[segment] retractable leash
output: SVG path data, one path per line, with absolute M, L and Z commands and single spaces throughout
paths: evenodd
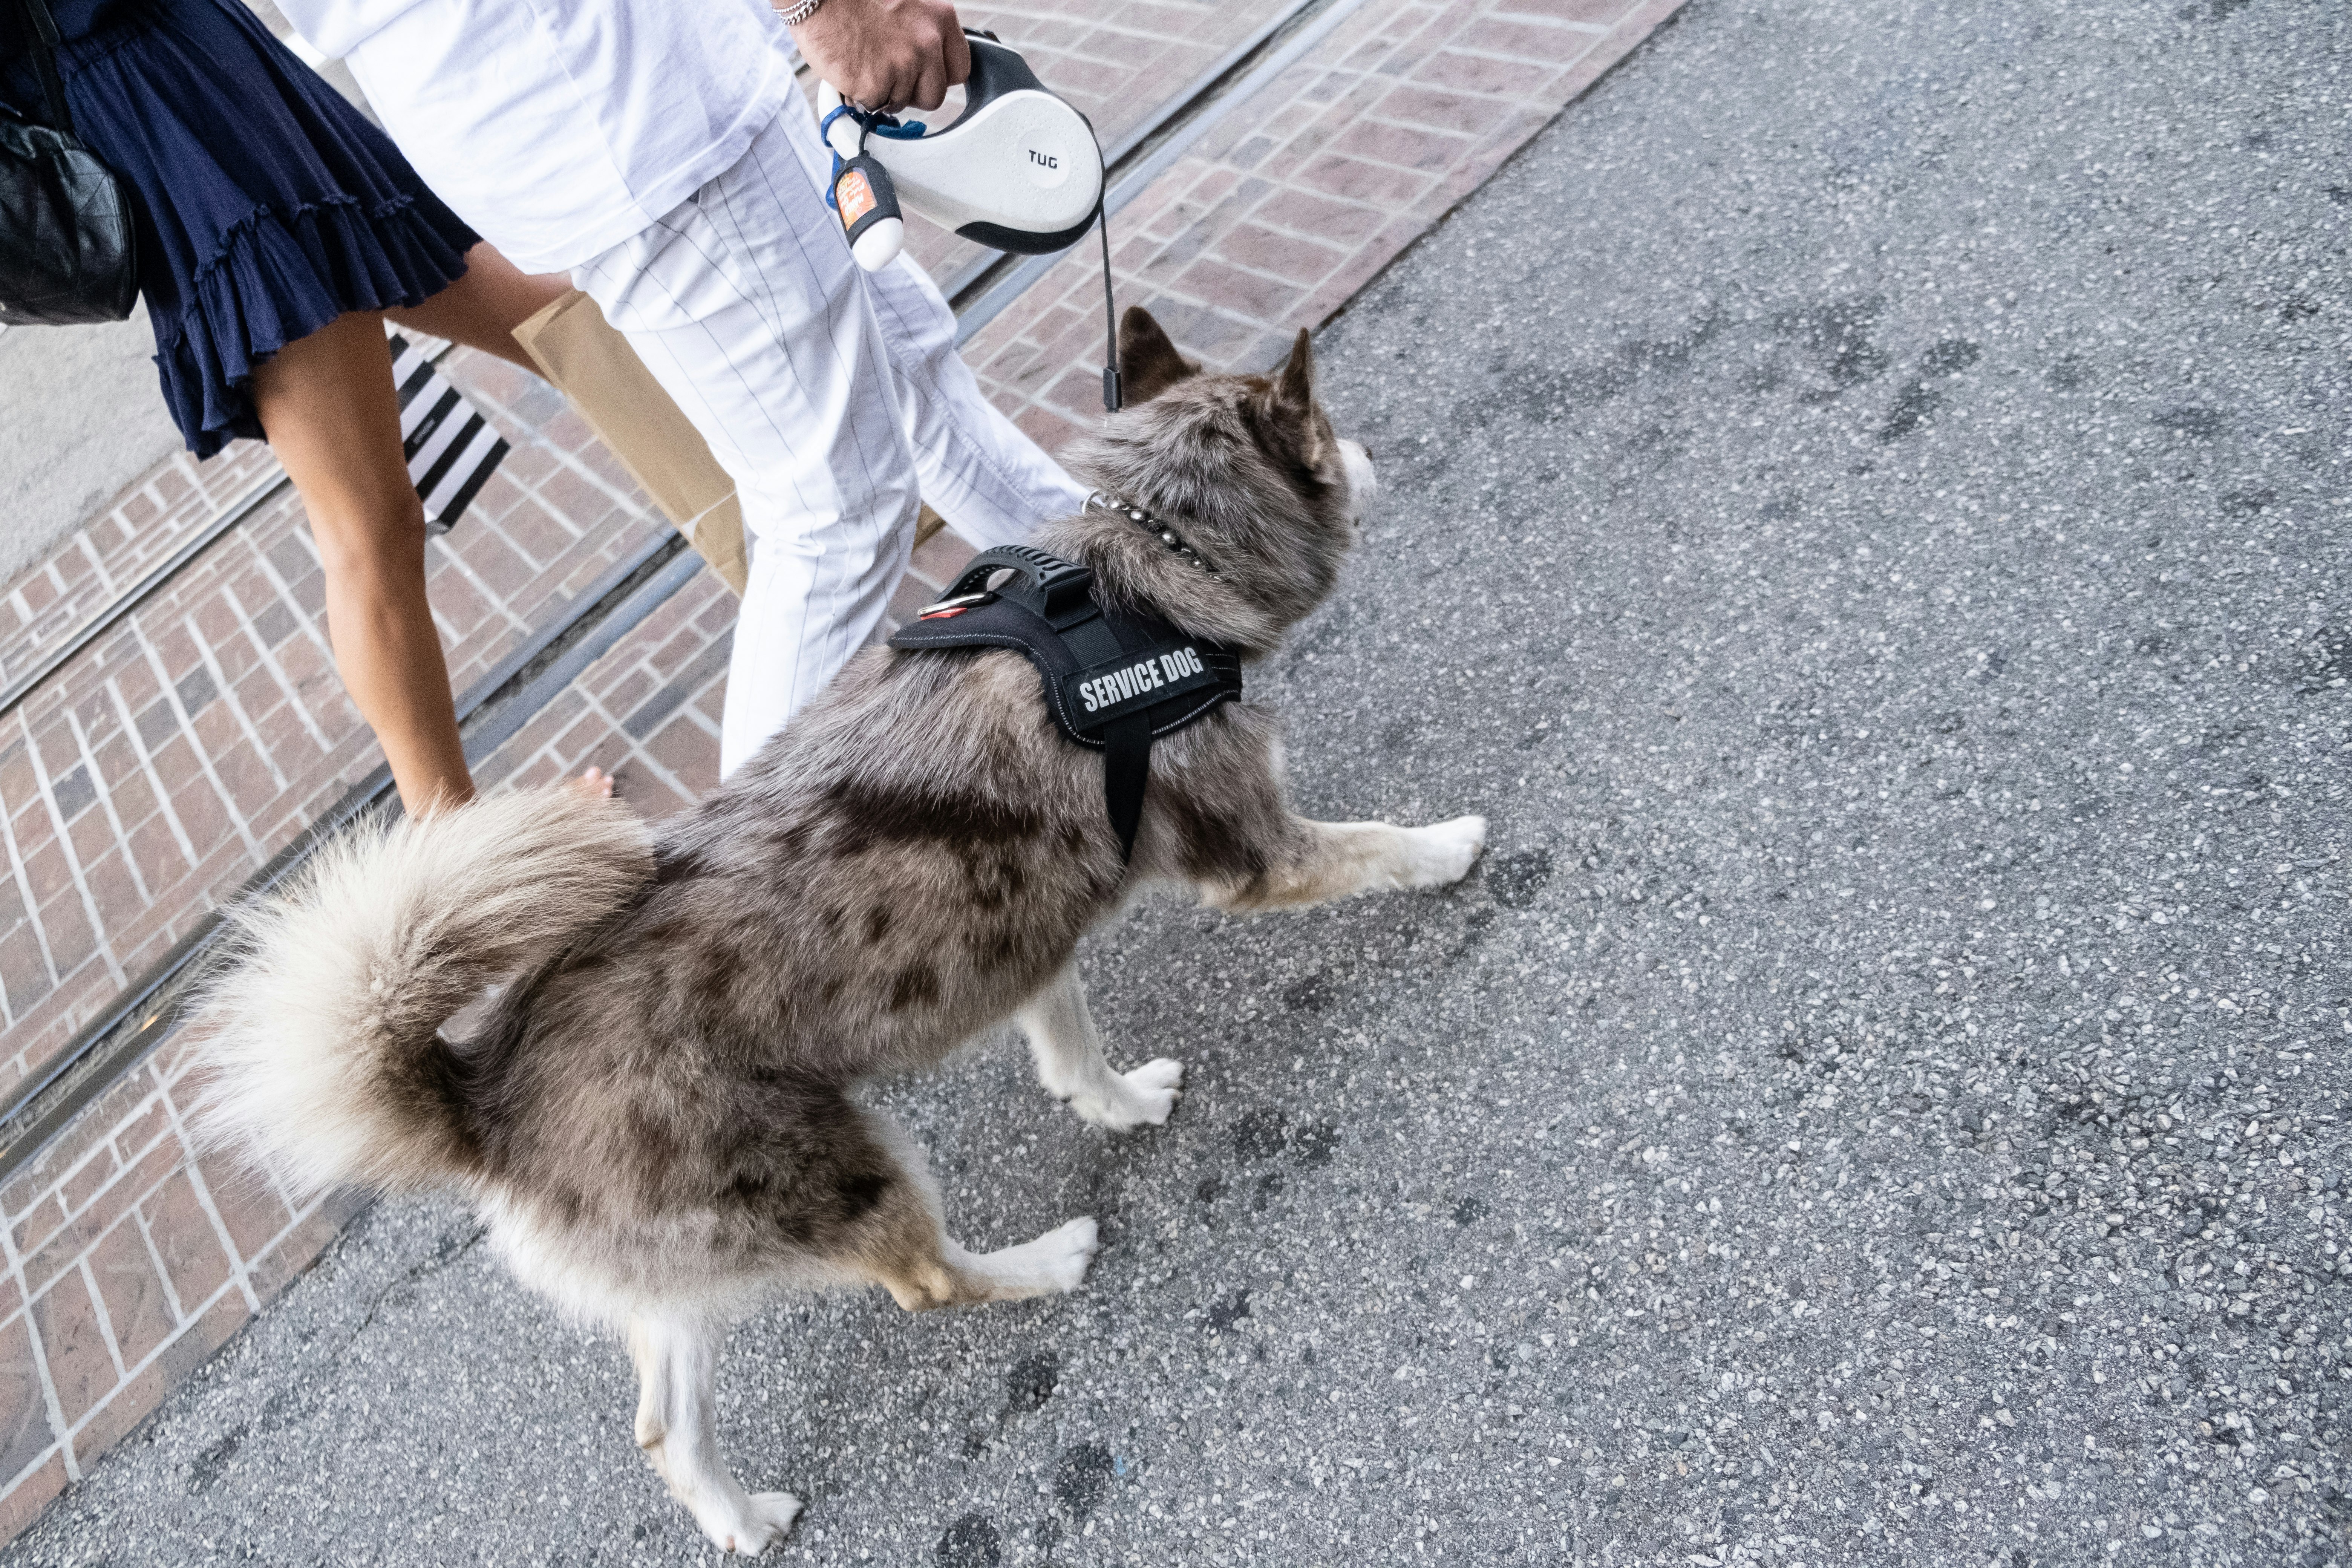
M 1082 241 L 1088 227 L 1100 226 L 1108 353 L 1102 381 L 1106 410 L 1116 413 L 1123 405 L 1102 154 L 1089 121 L 1076 108 L 1045 87 L 1021 56 L 987 32 L 966 29 L 972 60 L 964 110 L 951 124 L 935 129 L 848 104 L 829 83 L 820 83 L 821 132 L 835 159 L 827 195 L 859 264 L 871 272 L 889 264 L 904 247 L 904 205 L 978 243 L 1019 255 L 1051 255 Z
M 1099 227 L 1108 349 L 1101 384 L 1107 413 L 1124 405 L 1103 158 L 1091 125 L 1079 110 L 1045 88 L 1020 56 L 989 34 L 967 30 L 972 54 L 965 110 L 942 130 L 865 110 L 820 86 L 821 131 L 835 158 L 829 195 L 859 265 L 877 271 L 900 254 L 905 229 L 902 203 L 965 237 L 1010 253 L 1049 256 L 1082 241 L 1089 226 Z M 1105 606 L 1089 567 L 1028 546 L 1009 546 L 977 554 L 939 603 L 927 606 L 889 639 L 900 650 L 1002 648 L 1022 651 L 1038 670 L 1049 715 L 1066 740 L 1105 754 L 1105 806 L 1125 864 L 1130 862 L 1149 781 L 1152 744 L 1243 695 L 1240 653 L 1183 633 L 1163 618 Z M 1171 528 L 1142 508 L 1099 493 L 1087 502 L 1145 529 L 1189 567 L 1213 576 L 1215 570 Z

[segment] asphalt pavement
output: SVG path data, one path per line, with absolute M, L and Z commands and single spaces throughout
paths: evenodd
M 0 584 L 15 580 L 146 469 L 182 446 L 159 391 L 152 332 L 142 305 L 123 323 L 68 328 L 16 327 L 0 330 Z
M 2346 1252 L 2347 792 L 2352 790 L 2351 10 L 2299 0 L 1830 0 L 1809 7 L 1696 0 L 1323 332 L 1328 399 L 1385 465 L 1385 499 L 1339 596 L 1255 683 L 1287 710 L 1297 794 L 1319 816 L 1494 818 L 1490 858 L 1462 889 L 1241 923 L 1159 900 L 1087 946 L 1093 997 L 1118 1060 L 1182 1056 L 1189 1093 L 1167 1129 L 1114 1141 L 1045 1100 L 1008 1036 L 877 1097 L 931 1150 L 955 1229 L 993 1246 L 1091 1212 L 1107 1245 L 1081 1295 L 910 1319 L 878 1292 L 782 1301 L 738 1332 L 722 1369 L 722 1438 L 747 1482 L 805 1499 L 789 1561 L 911 1564 L 2318 1564 L 2351 1562 L 2352 1257 Z M 633 1449 L 627 1358 L 515 1289 L 453 1203 L 375 1206 L 319 1266 L 7 1552 L 9 1563 L 659 1563 L 712 1557 Z

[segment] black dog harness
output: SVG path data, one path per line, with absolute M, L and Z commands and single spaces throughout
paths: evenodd
M 1079 745 L 1106 753 L 1105 802 L 1126 863 L 1132 858 L 1155 738 L 1180 731 L 1243 693 L 1240 654 L 1202 639 L 1186 637 L 1162 619 L 1107 610 L 1096 599 L 1090 568 L 1027 546 L 1005 546 L 977 554 L 941 601 L 927 607 L 889 639 L 890 647 L 908 650 L 999 647 L 1021 650 L 1041 672 L 1047 710 L 1064 736 Z M 1014 575 L 992 592 L 988 579 L 1009 569 Z

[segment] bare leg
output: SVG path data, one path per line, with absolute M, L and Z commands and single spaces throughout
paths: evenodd
M 1168 1120 L 1179 1093 L 1183 1069 L 1180 1061 L 1158 1058 L 1123 1076 L 1111 1071 L 1087 1004 L 1082 983 L 1074 962 L 1015 1014 L 1015 1022 L 1028 1037 L 1041 1082 L 1048 1092 L 1068 1102 L 1082 1119 L 1118 1132 L 1144 1124 L 1160 1125 Z
M 536 374 L 539 369 L 512 336 L 515 328 L 572 288 L 567 274 L 524 274 L 486 241 L 467 252 L 467 269 L 461 277 L 417 307 L 386 312 L 396 323 L 496 355 Z M 590 794 L 610 797 L 615 780 L 593 765 L 581 775 L 580 786 Z
M 469 800 L 474 794 L 457 729 L 443 649 L 426 597 L 424 564 L 425 517 L 404 459 L 387 347 L 378 315 L 354 312 L 289 345 L 257 368 L 253 383 L 257 411 L 275 452 L 302 496 L 324 567 L 329 635 L 346 689 L 383 747 L 404 805 L 414 814 Z
M 1372 890 L 1446 886 L 1465 877 L 1485 845 L 1486 824 L 1483 817 L 1466 816 L 1423 827 L 1402 828 L 1381 823 L 1328 824 L 1295 819 L 1297 852 L 1244 885 L 1205 887 L 1203 896 L 1210 902 L 1236 912 L 1305 907 Z
M 424 584 L 425 521 L 406 472 L 386 349 L 374 314 L 353 313 L 283 349 L 256 370 L 254 386 L 257 414 L 276 452 L 303 496 L 326 570 L 330 637 L 345 685 L 386 753 L 404 805 L 416 813 L 470 799 L 473 792 L 457 726 L 438 633 L 432 623 Z M 510 330 L 570 287 L 563 277 L 523 275 L 488 244 L 469 251 L 467 273 L 414 310 L 392 311 L 394 320 L 532 368 Z M 581 782 L 593 793 L 611 795 L 613 780 L 592 767 Z
M 513 329 L 571 289 L 570 279 L 564 274 L 525 275 L 486 241 L 467 252 L 467 269 L 460 278 L 417 307 L 386 312 L 396 323 L 492 353 L 537 374 L 537 368 L 512 336 Z
M 486 241 L 467 252 L 467 270 L 457 279 L 417 307 L 386 312 L 397 323 L 500 357 L 537 375 L 540 370 L 512 336 L 515 328 L 572 288 L 567 274 L 524 274 Z M 614 792 L 615 780 L 593 764 L 582 775 L 579 785 L 590 794 L 608 797 Z
M 698 1317 L 658 1318 L 631 1317 L 627 1342 L 641 1379 L 641 1397 L 635 1422 L 635 1439 L 674 1497 L 689 1510 L 708 1538 L 722 1551 L 756 1556 L 786 1533 L 802 1508 L 798 1500 L 784 1492 L 746 1494 L 719 1456 L 716 1436 L 713 1394 L 717 1361 L 726 1336 L 724 1329 Z

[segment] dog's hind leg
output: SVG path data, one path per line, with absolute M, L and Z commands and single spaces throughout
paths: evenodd
M 688 1508 L 705 1534 L 722 1551 L 755 1555 L 782 1538 L 802 1509 L 798 1500 L 784 1492 L 746 1494 L 719 1457 L 715 1432 L 713 1389 L 717 1362 L 726 1336 L 725 1327 L 698 1315 L 663 1316 L 632 1315 L 627 1329 L 628 1344 L 642 1381 L 635 1436 L 674 1498 Z
M 1097 1247 L 1097 1224 L 1090 1217 L 1075 1219 L 1027 1243 L 985 1254 L 971 1253 L 944 1234 L 934 1192 L 919 1154 L 895 1128 L 887 1128 L 905 1179 L 892 1184 L 874 1210 L 861 1219 L 856 1243 L 828 1255 L 828 1265 L 882 1284 L 908 1311 L 1016 1300 L 1075 1290 L 1081 1282 Z
M 1467 874 L 1485 844 L 1487 822 L 1481 816 L 1466 816 L 1421 827 L 1404 828 L 1382 823 L 1328 824 L 1292 817 L 1286 843 L 1261 872 L 1242 883 L 1211 883 L 1202 889 L 1208 902 L 1236 912 L 1305 907 L 1373 890 L 1427 888 L 1453 884 Z
M 1171 1058 L 1157 1058 L 1122 1076 L 1110 1069 L 1088 1007 L 1075 960 L 1015 1013 L 1015 1022 L 1029 1040 L 1040 1080 L 1048 1092 L 1067 1101 L 1082 1119 L 1118 1132 L 1167 1121 L 1181 1090 L 1183 1065 Z

